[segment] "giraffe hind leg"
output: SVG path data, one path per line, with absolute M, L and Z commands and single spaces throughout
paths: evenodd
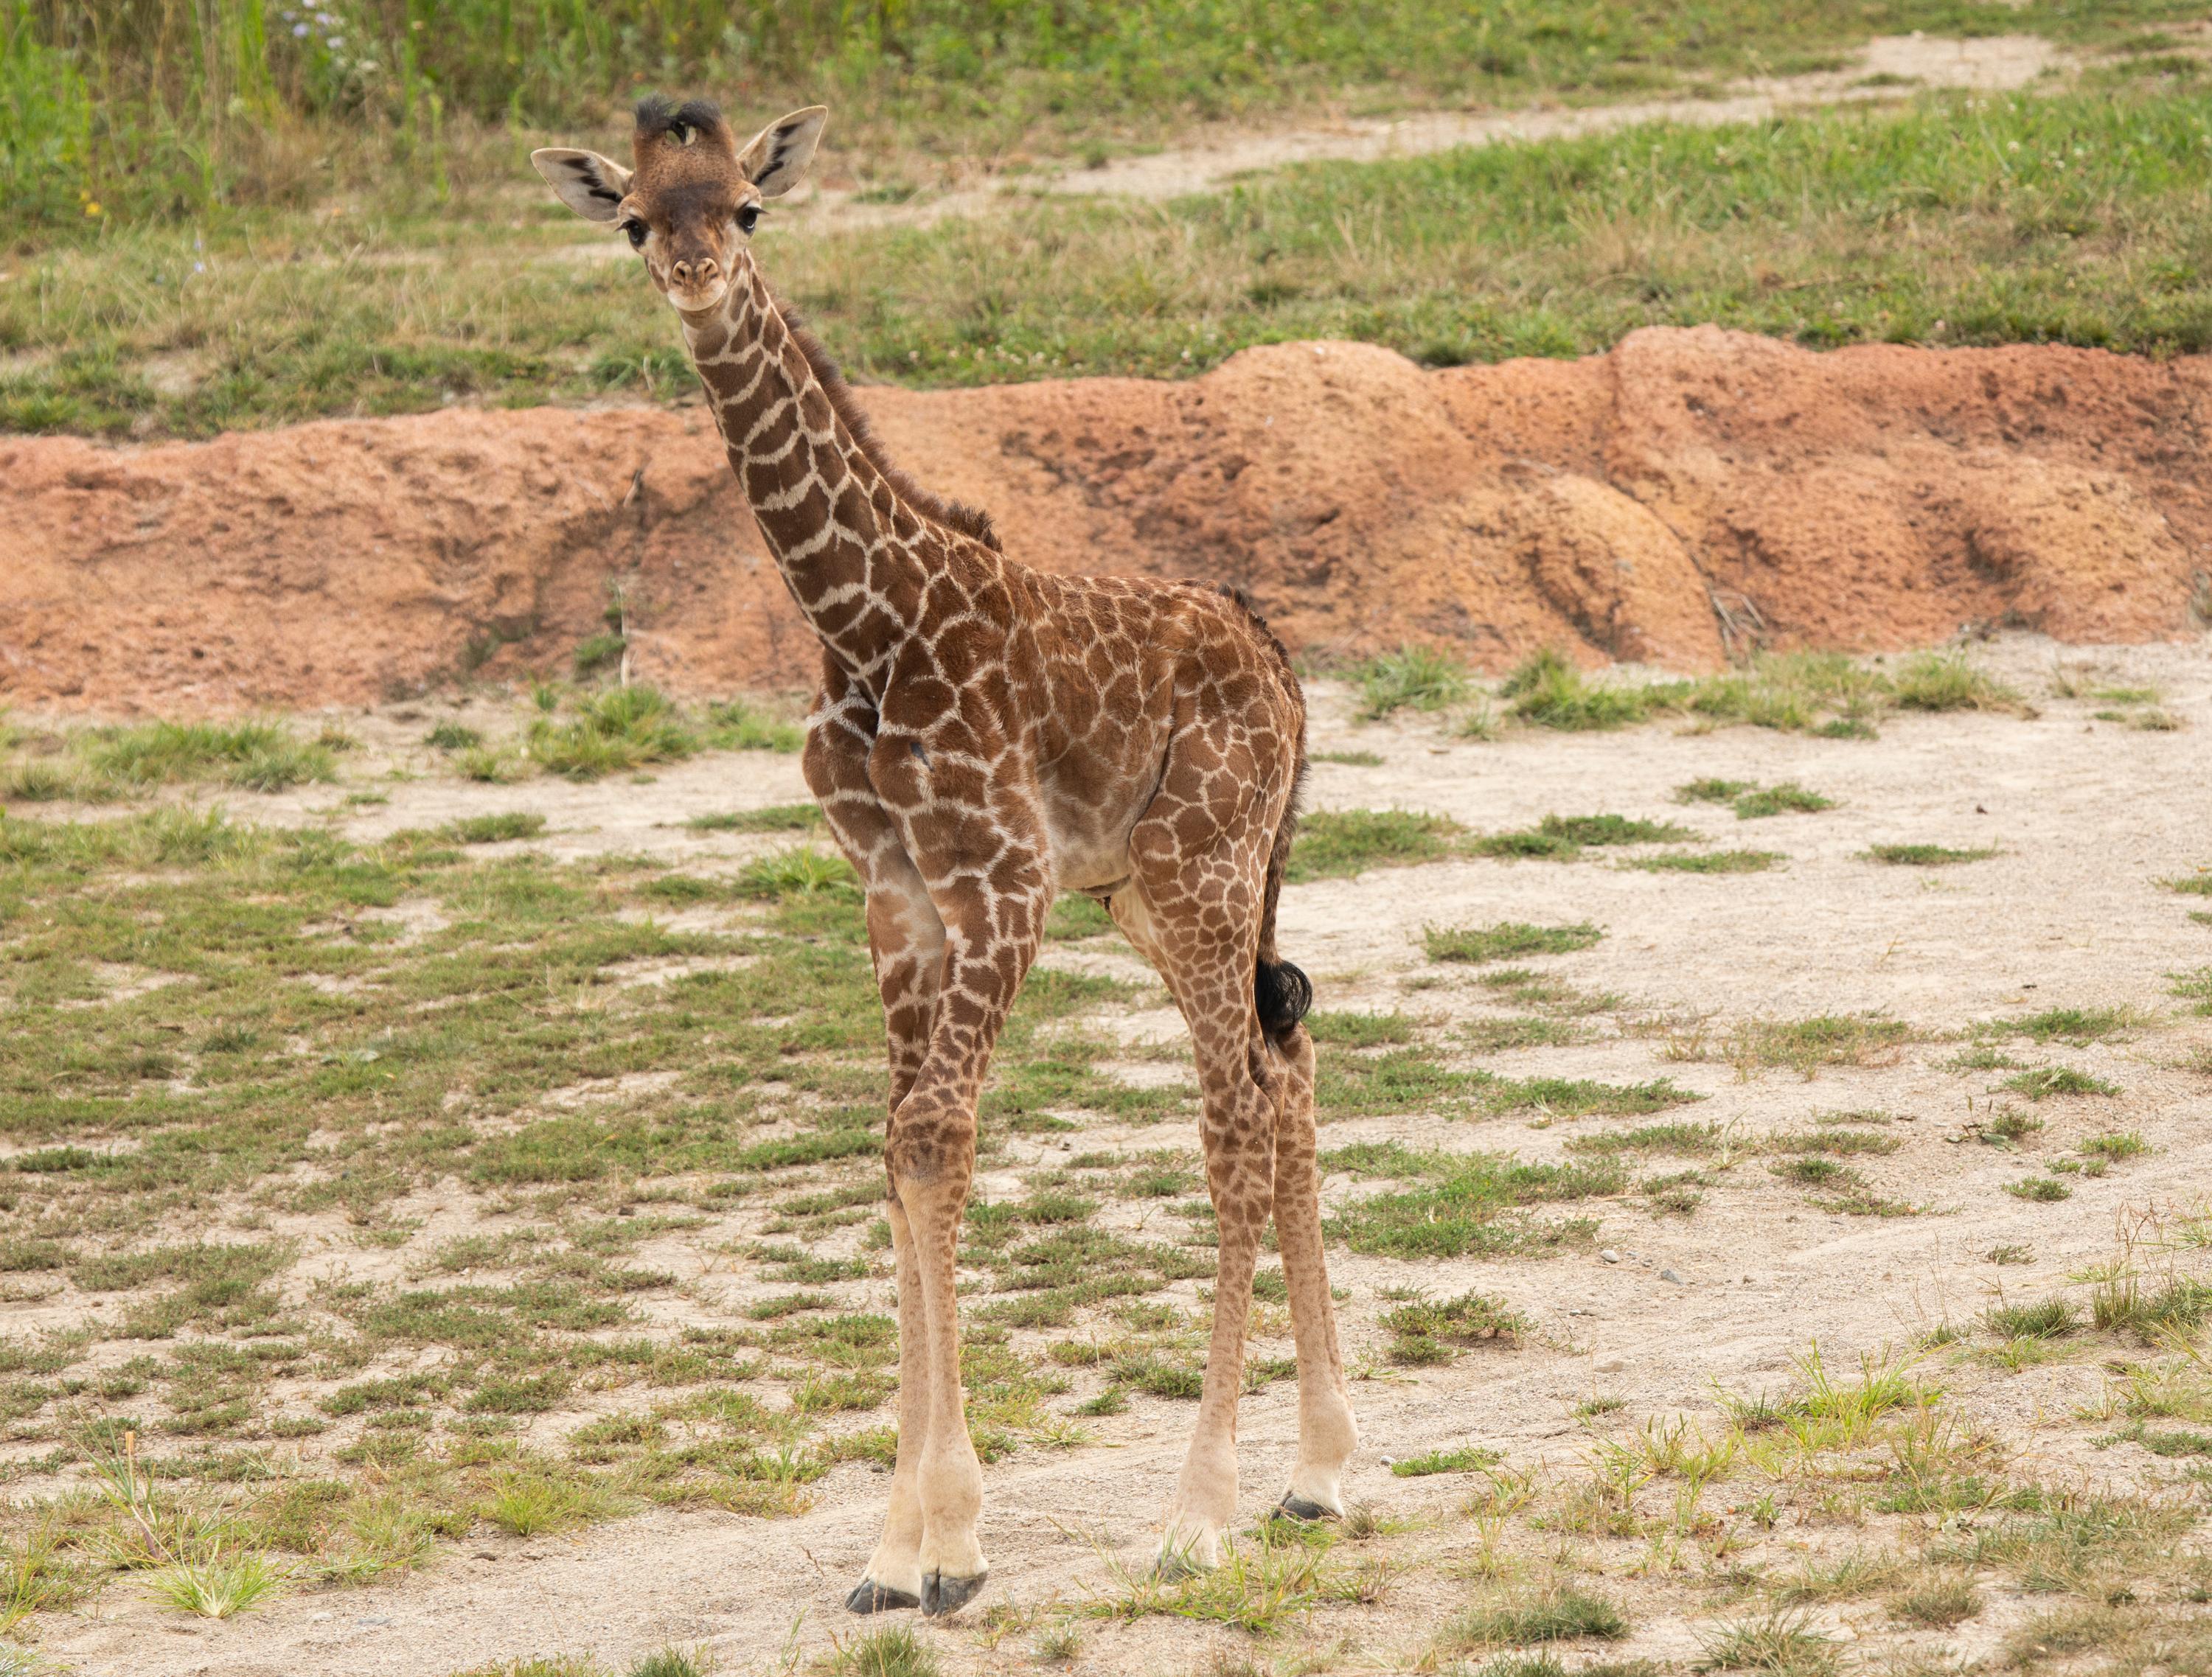
M 1303 1027 L 1294 1027 L 1279 1043 L 1266 1048 L 1281 1068 L 1274 1177 L 1274 1218 L 1290 1301 L 1297 1367 L 1299 1421 L 1298 1455 L 1279 1510 L 1292 1517 L 1310 1520 L 1344 1514 L 1340 1476 L 1358 1440 L 1325 1261 L 1318 1186 L 1313 1044 Z
M 1193 1034 L 1203 1103 L 1201 1129 L 1210 1196 L 1216 1211 L 1219 1240 L 1212 1322 L 1198 1415 L 1164 1527 L 1158 1565 L 1164 1576 L 1212 1568 L 1218 1561 L 1222 1538 L 1234 1521 L 1237 1493 L 1237 1417 L 1257 1255 L 1273 1201 L 1273 1167 L 1277 1121 L 1275 1098 L 1254 1076 L 1253 1044 L 1256 1030 L 1252 987 L 1257 914 L 1234 916 L 1241 930 L 1225 938 L 1199 913 L 1200 901 L 1153 887 L 1148 880 L 1138 891 L 1116 893 L 1114 916 L 1162 973 Z M 1164 912 L 1157 897 L 1170 892 L 1172 906 Z M 1256 866 L 1235 871 L 1256 876 Z

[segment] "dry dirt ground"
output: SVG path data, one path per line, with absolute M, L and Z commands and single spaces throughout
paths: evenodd
M 989 1591 L 960 1619 L 919 1628 L 949 1673 L 1032 1671 L 1066 1656 L 1081 1673 L 1437 1669 L 1439 1628 L 1517 1577 L 1563 1577 L 1615 1602 L 1629 1623 L 1625 1641 L 1562 1644 L 1567 1666 L 1645 1658 L 1686 1668 L 1766 1578 L 1845 1555 L 1956 1539 L 1999 1517 L 1986 1508 L 1881 1513 L 1844 1475 L 1785 1493 L 1771 1521 L 1757 1499 L 1775 1483 L 1741 1462 L 1705 1492 L 1705 1514 L 1668 1525 L 1663 1476 L 1628 1535 L 1577 1529 L 1558 1512 L 1607 1439 L 1677 1416 L 1717 1437 L 1723 1394 L 1801 1392 L 1813 1348 L 1839 1380 L 1864 1358 L 1911 1358 L 1991 1482 L 2181 1499 L 2198 1534 L 2203 1484 L 2114 1433 L 2113 1366 L 2149 1354 L 2104 1334 L 2002 1347 L 1977 1324 L 1991 1302 L 2074 1296 L 2148 1212 L 2201 1242 L 2212 1154 L 2212 1023 L 2175 998 L 2173 975 L 2212 968 L 2212 900 L 2162 886 L 2212 865 L 2212 668 L 2203 645 L 2081 652 L 2014 636 L 1979 654 L 2035 701 L 2038 714 L 1890 718 L 1875 742 L 1662 725 L 1606 734 L 1455 738 L 1427 718 L 1359 724 L 1340 685 L 1316 684 L 1316 750 L 1376 753 L 1379 766 L 1317 765 L 1314 806 L 1431 811 L 1487 832 L 1588 811 L 1682 821 L 1720 847 L 1781 850 L 1787 866 L 1747 875 L 1639 872 L 1594 848 L 1573 862 L 1459 859 L 1291 887 L 1281 939 L 1330 1010 L 1405 1013 L 1447 1036 L 1501 1012 L 1480 969 L 1425 960 L 1424 927 L 1591 922 L 1605 934 L 1590 950 L 1527 962 L 1571 995 L 1607 991 L 1574 1043 L 1449 1057 L 1516 1078 L 1669 1079 L 1705 1098 L 1663 1115 L 1723 1127 L 1720 1155 L 1643 1160 L 1636 1175 L 1698 1167 L 1709 1181 L 1693 1212 L 1661 1216 L 1635 1194 L 1571 1209 L 1602 1218 L 1594 1241 L 1537 1257 L 1411 1261 L 1332 1251 L 1363 1437 L 1346 1487 L 1381 1526 L 1335 1555 L 1386 1559 L 1395 1577 L 1379 1601 L 1320 1602 L 1264 1637 L 1175 1615 L 1100 1617 L 1145 1565 L 1191 1414 L 1188 1404 L 1133 1394 L 1126 1413 L 1082 1419 L 1090 1443 L 1023 1450 L 986 1471 Z M 666 1644 L 701 1649 L 726 1671 L 767 1672 L 818 1660 L 862 1627 L 838 1606 L 873 1545 L 886 1478 L 859 1461 L 836 1467 L 794 1519 L 660 1510 L 548 1537 L 469 1536 L 417 1570 L 365 1589 L 297 1591 L 219 1624 L 159 1608 L 125 1583 L 40 1624 L 42 1656 L 101 1677 L 445 1674 L 526 1656 L 594 1656 L 615 1670 Z M 327 787 L 252 802 L 259 820 L 330 812 L 356 838 L 481 812 L 540 811 L 557 854 L 653 852 L 726 867 L 764 842 L 690 832 L 687 817 L 803 797 L 796 760 L 755 754 L 692 761 L 643 784 L 477 786 L 434 777 L 389 781 L 387 805 L 349 811 Z M 1979 1613 L 1948 1629 L 1900 1621 L 1879 1599 L 1814 1600 L 1809 1623 L 1856 1666 L 1920 1670 L 1995 1659 L 2054 1598 L 1985 1569 Z M 1332 1123 L 1323 1146 L 1375 1140 L 1562 1161 L 1571 1141 L 1647 1121 L 1522 1114 L 1484 1119 L 1419 1114 Z M 1393 1365 L 1376 1316 L 1404 1287 L 1500 1296 L 1532 1326 L 1438 1368 Z M 1760 1138 L 1806 1133 L 1838 1112 L 1899 1147 L 1844 1160 L 1899 1216 L 1846 1215 L 1778 1174 Z M 1903 1023 L 1910 1036 L 1808 1072 L 1759 1064 L 1736 1034 L 1762 1023 L 1864 1014 Z M 1188 1137 L 1091 1117 L 1078 1133 L 1014 1138 L 980 1186 L 994 1200 L 1078 1152 L 1187 1145 Z M 1279 1381 L 1243 1402 L 1243 1515 L 1256 1518 L 1281 1490 L 1295 1442 L 1293 1388 Z M 653 1249 L 726 1320 L 763 1290 L 712 1250 L 759 1221 L 742 1207 Z M 1698 777 L 1802 784 L 1836 806 L 1753 822 L 1674 793 Z M 458 1227 L 459 1191 L 410 1203 L 425 1224 L 408 1249 L 364 1256 L 331 1221 L 302 1267 L 380 1273 Z M 1978 1043 L 2023 1065 L 2074 1067 L 2118 1089 L 2029 1102 L 2000 1090 L 2005 1067 L 1956 1068 Z M 1490 1448 L 1537 1488 L 1523 1508 L 1481 1473 L 1395 1477 L 1389 1461 L 1468 1444 Z M 2171 731 L 2097 720 L 2098 700 L 2051 695 L 2061 665 L 2081 684 L 2160 689 Z M 1976 1030 L 2057 1008 L 2121 1009 L 2124 1025 L 2075 1045 Z M 1875 864 L 1869 846 L 1907 842 L 1996 851 L 1988 860 L 1936 869 Z M 407 759 L 423 721 L 348 714 L 375 762 Z M 2086 1138 L 2121 1131 L 2149 1144 L 2100 1176 L 2073 1172 Z M 1140 976 L 1116 943 L 1057 946 L 1047 962 Z M 890 1308 L 882 1266 L 831 1290 L 848 1309 Z M 1157 999 L 1107 1021 L 1134 1040 L 1180 1030 Z M 2042 1125 L 2000 1146 L 1975 1135 L 2006 1109 Z M 2054 1203 L 2014 1197 L 2005 1185 L 2044 1176 L 2071 1190 Z M 511 726 L 513 702 L 483 699 L 457 714 Z M 1074 1610 L 1077 1642 L 1038 1642 L 1057 1608 Z M 270 1447 L 313 1473 L 327 1439 Z M 1370 1188 L 1339 1171 L 1324 1191 L 1340 1210 Z M 39 1325 L 46 1305 L 0 1305 L 11 1334 Z M 544 1446 L 583 1416 L 557 1413 L 528 1423 Z M 2149 1270 L 2191 1261 L 2179 1247 L 2136 1255 Z M 1288 1354 L 1279 1311 L 1255 1354 Z M 1205 1284 L 1181 1282 L 1160 1296 L 1195 1307 Z M 1166 1215 L 1121 1206 L 1117 1229 Z M 1082 1374 L 1061 1410 L 1095 1389 Z

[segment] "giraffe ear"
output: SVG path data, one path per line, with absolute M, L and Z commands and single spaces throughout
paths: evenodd
M 632 172 L 594 152 L 562 148 L 545 148 L 532 152 L 532 162 L 562 201 L 585 219 L 602 222 L 614 222 L 620 202 L 629 190 Z
M 827 107 L 817 106 L 796 112 L 764 129 L 747 147 L 738 160 L 740 168 L 764 197 L 780 197 L 797 184 L 811 161 L 827 118 Z

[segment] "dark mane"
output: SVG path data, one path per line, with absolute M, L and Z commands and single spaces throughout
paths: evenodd
M 997 551 L 1003 550 L 988 513 L 939 495 L 920 484 L 890 461 L 836 365 L 818 339 L 804 325 L 797 312 L 778 299 L 778 306 L 793 339 L 857 447 L 902 501 L 923 519 L 972 538 Z
M 673 130 L 688 129 L 710 134 L 719 132 L 727 135 L 727 127 L 718 106 L 709 100 L 693 99 L 678 105 L 660 94 L 649 94 L 640 99 L 635 108 L 635 137 L 638 141 L 649 140 Z

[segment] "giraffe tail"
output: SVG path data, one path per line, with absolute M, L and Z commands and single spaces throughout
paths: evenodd
M 1264 1035 L 1277 1048 L 1285 1046 L 1313 1003 L 1313 989 L 1310 979 L 1298 967 L 1279 958 L 1276 945 L 1277 905 L 1298 821 L 1308 769 L 1302 741 L 1291 794 L 1277 831 L 1267 868 L 1255 980 L 1255 1007 Z

